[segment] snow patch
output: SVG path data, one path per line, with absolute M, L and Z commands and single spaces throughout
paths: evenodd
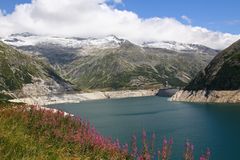
M 68 48 L 87 48 L 91 47 L 102 48 L 112 48 L 119 47 L 121 43 L 123 43 L 125 40 L 117 38 L 116 36 L 109 36 L 101 38 L 83 38 L 67 37 L 63 37 L 45 36 L 41 36 L 28 33 L 29 34 L 25 33 L 21 34 L 14 34 L 7 37 L 0 39 L 6 44 L 18 47 L 25 46 L 34 46 L 40 44 L 48 44 L 57 45 Z
M 141 45 L 144 47 L 155 48 L 159 48 L 171 50 L 179 52 L 192 51 L 197 51 L 201 52 L 202 48 L 207 48 L 207 47 L 195 44 L 190 44 L 180 43 L 172 41 L 163 41 L 159 42 L 146 42 Z

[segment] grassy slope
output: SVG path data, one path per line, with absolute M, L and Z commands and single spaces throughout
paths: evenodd
M 63 117 L 61 113 L 54 113 L 38 111 L 33 111 L 35 110 L 29 112 L 23 111 L 21 105 L 18 109 L 16 106 L 13 108 L 9 108 L 9 104 L 5 105 L 1 104 L 0 115 L 0 159 L 4 160 L 13 159 L 19 160 L 20 159 L 29 160 L 38 159 L 36 160 L 47 159 L 110 159 L 111 156 L 115 159 L 126 159 L 126 156 L 118 149 L 114 148 L 112 143 L 106 139 L 102 137 L 98 137 L 99 139 L 102 138 L 103 144 L 97 143 L 95 144 L 93 141 L 89 140 L 87 136 L 82 137 L 81 142 L 78 142 L 75 138 L 77 139 L 78 131 L 85 132 L 91 132 L 90 135 L 95 134 L 88 130 L 84 124 L 72 121 L 70 117 Z M 70 137 L 70 129 L 74 131 Z M 63 136 L 59 134 L 64 133 Z M 104 145 L 104 149 L 102 146 L 99 145 Z
M 212 57 L 207 55 L 187 54 L 182 54 L 171 51 L 152 50 L 145 48 L 144 50 L 136 46 L 129 44 L 127 44 L 115 49 L 107 49 L 99 50 L 97 55 L 82 57 L 65 66 L 64 71 L 66 71 L 65 78 L 70 80 L 82 90 L 89 89 L 113 89 L 117 90 L 124 89 L 135 89 L 158 88 L 166 86 L 166 81 L 169 86 L 178 87 L 185 86 L 196 74 L 200 70 L 204 68 Z
M 63 85 L 67 85 L 68 83 L 57 74 L 49 64 L 41 60 L 36 58 L 19 52 L 13 48 L 1 42 L 0 41 L 0 100 L 4 98 L 5 100 L 6 98 L 1 91 L 5 90 L 6 91 L 14 91 L 12 92 L 18 91 L 22 88 L 24 84 L 28 84 L 33 82 L 33 77 L 38 78 L 45 80 L 53 80 Z
M 205 70 L 199 73 L 197 77 L 192 81 L 190 83 L 185 89 L 188 90 L 201 90 L 205 89 L 210 90 L 236 90 L 240 88 L 240 40 L 239 40 L 229 47 L 217 55 L 205 69 Z
M 2 102 L 6 102 L 10 99 L 12 98 L 8 95 L 6 95 L 2 93 L 0 93 L 0 104 Z
M 21 54 L 15 50 L 8 46 L 0 42 L 0 76 L 1 74 L 0 83 L 0 90 L 16 90 L 21 88 L 24 83 L 31 83 L 32 80 L 30 75 L 39 76 L 37 71 L 36 65 L 33 65 L 33 60 L 28 56 Z

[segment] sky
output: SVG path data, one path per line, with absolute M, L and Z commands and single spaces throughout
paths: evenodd
M 32 32 L 38 34 L 69 36 L 94 37 L 100 37 L 112 34 L 124 38 L 128 39 L 136 43 L 142 43 L 146 41 L 160 41 L 164 40 L 175 41 L 186 43 L 194 43 L 201 44 L 218 49 L 223 49 L 240 38 L 240 12 L 238 12 L 240 4 L 239 0 L 166 0 L 86 0 L 0 0 L 0 36 L 3 36 L 18 32 Z
M 155 16 L 162 17 L 174 17 L 184 23 L 187 23 L 181 17 L 184 15 L 190 18 L 193 26 L 195 25 L 208 28 L 208 29 L 236 34 L 240 34 L 240 12 L 238 12 L 240 4 L 240 0 L 146 0 L 147 3 L 139 3 L 138 4 L 139 0 L 125 0 L 123 5 L 118 7 L 120 8 L 130 10 L 135 12 L 142 17 L 147 18 Z

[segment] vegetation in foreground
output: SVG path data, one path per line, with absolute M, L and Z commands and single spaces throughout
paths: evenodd
M 22 159 L 26 160 L 39 159 L 37 160 L 46 159 L 76 159 L 113 160 L 135 160 L 133 159 L 142 160 L 149 160 L 154 159 L 165 160 L 169 160 L 171 155 L 173 142 L 171 138 L 168 142 L 166 138 L 163 138 L 162 147 L 156 154 L 154 151 L 155 134 L 153 134 L 150 143 L 148 143 L 146 132 L 143 130 L 142 139 L 143 146 L 140 150 L 137 146 L 137 140 L 136 136 L 132 136 L 132 142 L 129 148 L 127 144 L 121 145 L 118 140 L 113 141 L 112 139 L 104 137 L 97 132 L 95 128 L 91 126 L 88 122 L 60 111 L 45 109 L 35 106 L 12 105 L 12 107 L 6 107 L 10 104 L 4 104 L 4 106 L 0 108 L 0 159 Z M 183 155 L 183 160 L 194 160 L 193 152 L 194 146 L 188 142 L 186 142 L 185 152 Z M 200 157 L 200 160 L 209 160 L 210 154 L 209 148 L 205 154 Z

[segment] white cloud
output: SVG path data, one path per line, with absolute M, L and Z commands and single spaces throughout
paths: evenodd
M 181 18 L 187 22 L 189 24 L 193 23 L 192 22 L 192 20 L 187 16 L 186 15 L 182 15 Z
M 240 38 L 240 35 L 234 35 L 226 33 L 214 32 L 201 27 L 194 27 L 189 25 L 185 25 L 173 18 L 163 18 L 155 17 L 147 19 L 142 19 L 134 12 L 123 10 L 119 10 L 106 4 L 108 0 L 51 0 L 32 0 L 32 4 L 25 4 L 17 5 L 14 12 L 8 15 L 0 14 L 0 36 L 2 36 L 18 32 L 30 32 L 40 34 L 87 37 L 100 37 L 112 34 L 124 38 L 128 39 L 136 43 L 141 43 L 145 41 L 159 41 L 163 40 L 176 41 L 187 43 L 194 43 L 206 45 L 213 48 L 221 49 L 229 45 Z

